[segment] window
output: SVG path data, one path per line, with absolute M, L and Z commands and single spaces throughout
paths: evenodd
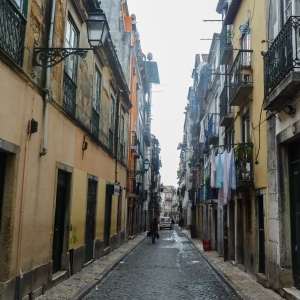
M 74 48 L 78 47 L 79 41 L 79 32 L 74 23 L 72 19 L 70 15 L 67 21 L 66 32 L 65 48 Z M 71 55 L 66 58 L 65 67 L 65 71 L 71 79 L 75 82 L 76 80 L 77 59 L 77 55 Z
M 243 136 L 242 137 L 243 143 L 249 143 L 250 141 L 250 119 L 248 118 L 243 118 L 242 123 L 242 127 L 243 131 L 242 132 Z
M 64 67 L 65 75 L 64 73 L 63 88 L 64 93 L 63 98 L 63 106 L 68 112 L 74 116 L 76 115 L 76 93 L 77 85 L 76 87 L 77 65 L 77 55 L 71 55 L 66 58 Z M 73 23 L 72 19 L 70 15 L 67 21 L 66 30 L 66 35 L 65 48 L 73 48 L 78 47 L 79 37 L 79 32 L 75 26 L 74 21 Z
M 110 104 L 110 108 L 109 125 L 109 148 L 113 153 L 114 147 L 114 138 L 115 116 L 115 102 L 113 98 L 111 96 Z
M 123 114 L 121 118 L 120 131 L 120 160 L 123 161 L 124 159 L 124 148 L 125 150 L 124 141 L 125 126 L 125 122 Z
M 100 116 L 99 118 L 100 113 L 100 109 L 101 89 L 101 74 L 97 68 L 96 66 L 94 77 L 93 94 L 93 100 L 92 107 L 93 105 L 92 112 L 92 132 L 98 139 L 99 137 L 99 124 Z

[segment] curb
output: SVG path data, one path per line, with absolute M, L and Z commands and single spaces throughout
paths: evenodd
M 88 285 L 82 289 L 78 292 L 71 298 L 68 300 L 80 300 L 85 296 L 107 276 L 119 263 L 121 261 L 127 256 L 141 244 L 146 238 L 146 235 L 144 238 L 129 250 L 125 253 L 123 254 L 113 263 L 106 269 L 100 274 L 99 279 L 98 279 L 93 283 Z
M 224 282 L 234 293 L 240 300 L 249 300 L 250 298 L 246 296 L 243 292 L 239 291 L 239 289 L 237 285 L 223 273 L 223 271 L 221 270 L 215 265 L 209 261 L 207 257 L 203 254 L 201 250 L 196 247 L 193 242 L 193 239 L 188 236 L 183 232 L 182 232 L 192 244 L 194 247 L 208 263 L 216 273 Z

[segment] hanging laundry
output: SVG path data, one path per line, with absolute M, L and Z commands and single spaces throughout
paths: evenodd
M 215 187 L 220 189 L 221 188 L 223 187 L 223 172 L 224 174 L 223 167 L 222 155 L 223 154 L 219 153 L 217 159 L 216 176 L 216 180 Z
M 216 169 L 215 160 L 215 155 L 213 152 L 210 157 L 211 170 L 210 179 L 210 184 L 211 188 L 214 188 L 215 186 L 215 173 Z
M 228 156 L 228 152 L 225 148 L 225 150 L 223 154 L 224 158 L 223 169 L 223 186 L 224 200 L 224 204 L 228 203 L 227 202 L 228 189 L 229 179 L 229 167 Z
M 200 130 L 199 143 L 204 143 L 205 141 L 205 133 L 204 122 L 207 116 L 207 113 L 203 118 L 200 123 Z

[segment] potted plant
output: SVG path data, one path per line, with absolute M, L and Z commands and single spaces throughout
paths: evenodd
M 251 145 L 246 143 L 239 143 L 237 147 L 235 149 L 235 154 L 239 163 L 239 179 L 245 179 L 249 180 L 250 178 L 250 159 L 251 149 Z

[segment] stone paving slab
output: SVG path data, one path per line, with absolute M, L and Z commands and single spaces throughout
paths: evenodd
M 250 275 L 244 272 L 230 262 L 229 261 L 225 262 L 224 261 L 223 257 L 219 257 L 218 252 L 212 251 L 204 252 L 203 247 L 202 241 L 198 239 L 191 239 L 190 231 L 183 229 L 182 231 L 204 257 L 210 264 L 225 280 L 230 285 L 235 289 L 238 296 L 242 299 L 247 300 L 251 299 L 256 300 L 260 299 L 267 300 L 271 300 L 284 299 L 278 294 L 271 290 L 264 287 L 260 284 L 255 281 Z
M 63 300 L 70 299 L 74 300 L 81 299 L 103 279 L 110 271 L 145 239 L 146 235 L 147 234 L 143 233 L 138 235 L 133 239 L 128 241 L 115 250 L 109 254 L 100 258 L 100 259 L 89 265 L 73 276 L 45 292 L 45 294 L 40 296 L 35 299 L 40 300 Z

